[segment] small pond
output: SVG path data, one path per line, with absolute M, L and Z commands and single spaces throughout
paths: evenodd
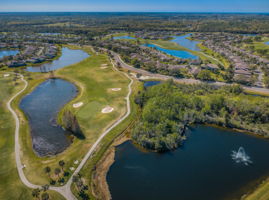
M 19 53 L 19 50 L 0 50 L 0 59 L 6 56 L 13 56 Z
M 20 107 L 26 115 L 28 119 L 30 124 L 33 147 L 34 151 L 40 156 L 45 156 L 54 155 L 63 151 L 69 146 L 70 142 L 67 136 L 67 132 L 57 125 L 56 120 L 58 112 L 62 107 L 76 96 L 77 92 L 77 88 L 71 83 L 67 81 L 60 79 L 49 79 L 39 85 L 29 94 L 24 97 L 23 98 L 20 104 Z
M 161 83 L 161 81 L 145 81 L 144 83 L 144 87 L 147 88 L 152 86 L 157 85 Z

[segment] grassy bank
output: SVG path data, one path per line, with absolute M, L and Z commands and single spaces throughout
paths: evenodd
M 254 192 L 250 194 L 243 198 L 243 200 L 268 200 L 269 198 L 269 179 L 265 180 L 259 187 L 258 185 L 258 188 L 254 190 Z

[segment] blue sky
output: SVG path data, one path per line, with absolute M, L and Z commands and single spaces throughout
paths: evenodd
M 94 12 L 103 11 L 109 11 L 111 12 L 116 11 L 137 12 L 135 11 L 150 12 L 156 11 L 159 12 L 228 12 L 269 12 L 269 0 L 75 0 L 14 0 L 0 0 L 0 12 L 25 11 L 81 11 L 96 11 Z

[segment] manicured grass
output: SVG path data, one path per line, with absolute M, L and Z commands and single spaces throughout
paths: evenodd
M 19 81 L 16 82 L 21 83 L 14 87 L 13 74 L 9 77 L 3 77 L 3 73 L 0 71 L 0 100 L 1 98 L 0 107 L 0 164 L 0 199 L 31 199 L 31 190 L 26 187 L 20 182 L 16 167 L 14 149 L 14 137 L 15 123 L 10 112 L 6 109 L 6 102 L 18 91 L 22 88 L 22 83 Z
M 132 126 L 138 115 L 138 111 L 139 111 L 138 107 L 134 102 L 134 98 L 138 91 L 142 89 L 143 85 L 141 82 L 136 81 L 133 83 L 132 90 L 132 95 L 130 96 L 131 112 L 129 116 L 122 122 L 109 133 L 101 142 L 98 148 L 98 149 L 93 155 L 87 162 L 80 172 L 80 173 L 87 184 L 90 186 L 89 195 L 91 199 L 95 199 L 95 195 L 94 197 L 91 185 L 92 187 L 92 176 L 95 169 L 95 167 L 98 162 L 104 155 L 106 151 L 113 142 L 115 138 L 122 134 L 126 134 Z M 73 183 L 72 186 L 72 190 L 75 195 L 80 199 L 78 195 L 78 191 L 75 189 L 75 185 Z
M 265 44 L 265 42 L 269 41 L 269 38 L 267 37 L 263 37 L 261 41 L 257 42 L 256 41 L 252 43 L 248 43 L 244 44 L 243 45 L 244 48 L 251 49 L 251 46 L 253 46 L 253 48 L 254 54 L 267 58 L 269 58 L 269 45 Z M 257 51 L 260 50 L 265 50 L 263 49 L 267 49 L 267 53 L 264 55 L 265 54 L 261 54 Z
M 51 167 L 52 171 L 50 176 L 54 178 L 53 172 L 56 167 L 59 167 L 58 162 L 63 159 L 65 162 L 64 170 L 72 174 L 69 167 L 76 167 L 73 161 L 81 160 L 90 147 L 103 131 L 121 116 L 125 113 L 126 109 L 125 97 L 127 93 L 127 88 L 129 81 L 125 76 L 113 70 L 107 56 L 103 54 L 95 55 L 90 49 L 90 47 L 84 47 L 83 49 L 91 54 L 91 56 L 80 63 L 61 69 L 55 73 L 55 76 L 61 78 L 66 79 L 77 85 L 79 92 L 78 96 L 64 107 L 60 113 L 60 117 L 62 112 L 67 109 L 75 113 L 86 139 L 82 140 L 75 138 L 70 147 L 61 154 L 51 157 L 43 158 L 37 157 L 33 151 L 31 139 L 29 131 L 29 126 L 24 115 L 20 112 L 20 116 L 22 124 L 20 135 L 21 136 L 22 156 L 23 164 L 27 165 L 24 171 L 27 178 L 33 183 L 42 185 L 49 183 L 50 179 L 48 175 L 44 173 L 43 169 L 47 166 Z M 37 85 L 45 79 L 48 74 L 44 75 L 44 74 L 37 73 L 32 75 L 34 80 L 29 81 L 29 88 L 25 91 L 24 95 L 30 92 Z M 106 114 L 102 114 L 101 109 L 108 105 L 114 108 L 113 112 Z M 72 104 L 77 102 L 84 102 L 83 106 L 76 109 L 72 107 Z M 117 92 L 112 92 L 109 88 L 122 88 L 122 90 Z M 99 67 L 103 64 L 107 64 L 107 69 L 102 69 Z M 19 100 L 23 95 L 16 99 L 16 107 L 19 103 Z M 77 48 L 73 46 L 68 46 L 72 48 Z M 66 181 L 69 177 L 64 177 Z M 61 117 L 59 119 L 61 122 Z

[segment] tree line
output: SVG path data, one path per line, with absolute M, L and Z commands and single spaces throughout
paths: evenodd
M 205 84 L 193 85 L 175 84 L 172 80 L 162 84 L 156 85 L 142 91 L 136 96 L 135 101 L 142 109 L 141 117 L 132 132 L 132 139 L 145 148 L 161 152 L 177 148 L 185 138 L 184 132 L 186 127 L 198 123 L 203 124 L 207 123 L 211 124 L 215 124 L 226 127 L 250 131 L 259 134 L 269 136 L 269 100 L 264 97 L 258 97 L 244 94 L 240 85 L 225 86 L 218 88 L 214 86 L 210 86 Z

